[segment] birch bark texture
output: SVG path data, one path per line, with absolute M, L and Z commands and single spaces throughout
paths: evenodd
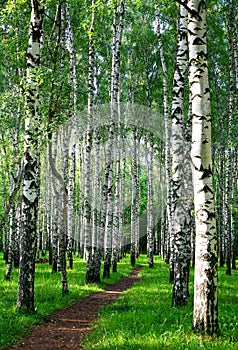
M 43 16 L 44 10 L 42 4 L 36 0 L 31 0 L 31 14 L 29 30 L 29 37 L 27 55 L 27 64 L 26 77 L 27 81 L 26 88 L 26 107 L 25 130 L 24 148 L 23 202 L 22 206 L 23 220 L 23 225 L 20 238 L 20 261 L 17 306 L 18 310 L 23 308 L 34 311 L 34 283 L 35 261 L 37 230 L 37 215 L 38 205 L 39 183 L 39 154 L 38 149 L 37 134 L 39 123 L 38 109 L 39 99 L 39 87 L 37 81 L 37 75 L 39 66 L 41 38 L 43 22 Z
M 172 199 L 171 197 L 172 193 L 171 165 L 170 163 L 171 159 L 170 144 L 170 132 L 169 109 L 168 84 L 168 75 L 167 68 L 162 40 L 161 35 L 160 16 L 158 7 L 158 3 L 159 2 L 155 1 L 155 24 L 156 32 L 158 40 L 158 46 L 160 57 L 161 65 L 163 76 L 163 97 L 164 115 L 165 137 L 165 169 L 167 189 L 167 221 L 166 225 L 167 233 L 167 238 L 169 242 L 168 251 L 168 258 L 170 258 L 170 280 L 172 283 L 173 277 L 173 266 L 171 257 L 173 256 L 173 249 L 172 210 L 171 211 Z
M 94 28 L 95 10 L 95 5 L 93 0 L 92 3 L 92 7 L 91 20 L 89 32 L 89 51 L 88 74 L 88 122 L 86 138 L 86 150 L 85 155 L 86 163 L 85 182 L 84 205 L 85 245 L 86 272 L 86 283 L 94 282 L 94 273 L 95 267 L 92 255 L 92 246 L 91 223 L 91 210 L 90 206 L 91 190 L 91 174 L 92 166 L 91 155 L 93 136 L 93 130 L 92 126 L 93 122 L 93 114 L 92 112 L 94 100 L 94 63 L 95 57 L 93 37 Z
M 113 232 L 113 195 L 114 197 L 113 188 L 113 166 L 114 158 L 111 152 L 116 135 L 116 122 L 118 122 L 118 99 L 120 95 L 119 93 L 120 87 L 120 56 L 122 39 L 124 23 L 125 7 L 124 1 L 115 4 L 113 14 L 113 29 L 112 52 L 111 86 L 110 97 L 110 115 L 107 156 L 105 177 L 107 179 L 107 203 L 104 247 L 105 251 L 104 268 L 103 277 L 110 278 L 110 272 L 112 252 L 112 235 L 115 230 Z M 119 172 L 119 167 L 117 169 Z M 119 177 L 117 177 L 118 181 Z
M 185 163 L 186 161 L 184 156 L 185 152 L 184 123 L 184 83 L 188 57 L 187 28 L 187 10 L 180 4 L 178 26 L 177 53 L 173 87 L 173 93 L 171 117 L 172 119 L 172 214 L 173 240 L 173 257 L 172 255 L 174 276 L 173 279 L 173 305 L 178 306 L 186 305 L 188 293 L 187 287 L 189 274 L 188 261 L 190 262 L 189 245 L 189 231 L 187 227 L 190 222 L 187 219 L 187 204 L 188 200 L 185 187 Z
M 191 159 L 193 167 L 194 200 L 195 212 L 196 238 L 195 263 L 194 298 L 193 327 L 195 331 L 208 334 L 214 334 L 219 332 L 218 319 L 218 253 L 215 214 L 213 181 L 212 164 L 211 137 L 211 123 L 210 92 L 208 78 L 207 47 L 206 40 L 206 2 L 203 0 L 191 0 L 187 2 L 188 10 L 188 36 L 189 54 L 190 72 L 189 79 L 192 104 L 192 140 Z

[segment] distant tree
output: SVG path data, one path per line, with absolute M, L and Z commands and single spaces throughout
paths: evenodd
M 118 104 L 121 102 L 118 100 L 120 85 L 120 67 L 121 59 L 120 61 L 122 37 L 124 25 L 125 5 L 124 1 L 114 3 L 113 14 L 113 27 L 112 50 L 111 80 L 110 93 L 110 115 L 108 141 L 108 148 L 106 160 L 105 178 L 107 179 L 107 208 L 106 213 L 105 236 L 105 255 L 103 277 L 110 277 L 110 270 L 112 254 L 112 240 L 113 228 L 113 199 L 114 195 L 113 190 L 113 166 L 114 156 L 112 151 L 113 149 L 113 144 L 116 137 L 116 126 L 118 123 Z M 117 167 L 117 171 L 119 171 L 119 167 Z
M 173 262 L 171 258 L 173 255 L 173 243 L 172 220 L 172 200 L 171 196 L 172 192 L 171 164 L 171 160 L 170 143 L 170 130 L 169 107 L 169 87 L 168 74 L 167 63 L 165 57 L 164 47 L 162 39 L 161 31 L 160 16 L 158 4 L 158 1 L 155 1 L 155 17 L 156 31 L 158 40 L 159 52 L 161 64 L 163 80 L 163 110 L 165 130 L 165 171 L 166 175 L 167 197 L 167 226 L 168 252 L 168 258 L 170 261 L 170 281 L 173 281 L 173 275 L 174 277 L 173 268 Z
M 91 21 L 89 31 L 89 52 L 88 75 L 88 109 L 87 107 L 88 115 L 88 121 L 86 137 L 85 160 L 85 182 L 84 205 L 84 219 L 85 241 L 85 246 L 86 272 L 86 283 L 94 282 L 94 276 L 95 266 L 93 253 L 92 246 L 92 217 L 90 201 L 91 195 L 91 189 L 92 183 L 91 179 L 92 167 L 91 154 L 93 138 L 93 116 L 94 94 L 94 70 L 95 66 L 94 62 L 95 60 L 94 39 L 93 34 L 95 30 L 94 26 L 95 14 L 95 4 L 92 0 L 91 9 L 92 7 Z

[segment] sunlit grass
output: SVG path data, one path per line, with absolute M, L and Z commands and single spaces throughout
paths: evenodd
M 74 263 L 74 270 L 67 270 L 68 279 L 69 295 L 62 296 L 61 281 L 61 277 L 60 273 L 52 274 L 51 267 L 46 263 L 40 264 L 36 264 L 35 283 L 35 306 L 36 312 L 29 314 L 16 311 L 17 290 L 18 278 L 18 269 L 13 269 L 10 282 L 5 280 L 5 273 L 6 265 L 0 253 L 0 349 L 3 349 L 13 344 L 29 332 L 35 324 L 42 323 L 49 314 L 56 310 L 69 306 L 91 293 L 102 291 L 105 284 L 110 284 L 116 282 L 123 276 L 129 273 L 131 269 L 129 257 L 118 264 L 118 272 L 112 274 L 111 279 L 105 279 L 101 285 L 93 284 L 87 285 L 85 282 L 85 262 L 79 258 L 75 258 Z
M 151 269 L 148 268 L 145 258 L 141 256 L 140 260 L 145 266 L 140 274 L 144 278 L 126 292 L 114 303 L 102 309 L 99 319 L 94 325 L 93 331 L 85 341 L 85 349 L 110 350 L 108 349 L 121 350 L 131 350 L 178 349 L 238 349 L 238 325 L 237 321 L 238 313 L 238 293 L 237 284 L 238 272 L 233 270 L 233 276 L 226 276 L 224 270 L 220 269 L 219 274 L 219 318 L 221 330 L 221 336 L 217 338 L 203 337 L 197 335 L 192 332 L 193 285 L 190 281 L 190 289 L 191 293 L 187 307 L 177 308 L 171 306 L 171 297 L 172 287 L 168 280 L 169 275 L 168 271 L 169 267 L 162 262 L 161 259 L 156 257 L 155 267 Z M 191 271 L 191 282 L 193 279 L 193 271 Z
M 232 276 L 226 276 L 225 269 L 219 269 L 219 320 L 221 327 L 221 337 L 213 339 L 196 335 L 191 331 L 193 300 L 193 271 L 191 271 L 190 296 L 187 307 L 177 308 L 171 306 L 171 299 L 172 285 L 168 282 L 169 274 L 169 267 L 159 258 L 155 257 L 155 267 L 151 269 L 147 267 L 147 261 L 145 256 L 140 256 L 136 263 L 144 266 L 139 276 L 145 277 L 130 289 L 123 293 L 117 301 L 102 309 L 99 320 L 94 326 L 94 330 L 85 341 L 85 349 L 110 350 L 120 350 L 187 349 L 238 349 L 238 271 L 232 271 Z M 11 281 L 6 281 L 4 277 L 5 273 L 5 263 L 0 255 L 0 349 L 10 346 L 28 332 L 34 324 L 43 322 L 47 316 L 55 310 L 68 306 L 92 292 L 101 291 L 105 285 L 86 285 L 85 280 L 85 262 L 77 257 L 74 262 L 74 270 L 68 272 L 68 281 L 70 294 L 62 297 L 61 288 L 61 277 L 59 273 L 51 274 L 51 267 L 47 264 L 37 264 L 35 280 L 35 302 L 36 312 L 31 314 L 16 312 L 16 307 L 18 271 L 13 269 Z M 118 273 L 111 274 L 111 278 L 103 283 L 114 283 L 131 271 L 129 256 L 118 264 Z

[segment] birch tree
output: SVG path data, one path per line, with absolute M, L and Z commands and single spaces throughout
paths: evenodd
M 163 101 L 164 111 L 165 133 L 165 166 L 166 172 L 167 194 L 167 228 L 166 226 L 168 236 L 170 257 L 174 256 L 173 255 L 173 243 L 172 230 L 172 226 L 171 193 L 172 184 L 171 183 L 171 178 L 170 155 L 170 128 L 169 119 L 168 84 L 167 68 L 164 53 L 163 45 L 161 37 L 161 33 L 159 13 L 157 2 L 155 0 L 155 12 L 156 30 L 158 41 L 159 51 L 162 70 L 163 78 Z M 173 281 L 173 268 L 172 259 L 170 259 L 170 280 Z
M 237 268 L 236 263 L 236 228 L 235 209 L 235 200 L 236 196 L 235 194 L 237 190 L 237 150 L 235 146 L 232 150 L 233 170 L 234 175 L 233 175 L 231 187 L 231 205 L 232 209 L 231 216 L 231 251 L 232 265 L 232 269 L 236 269 Z
M 232 216 L 234 199 L 232 199 L 233 185 L 233 179 L 232 179 L 234 171 L 232 157 L 234 140 L 237 136 L 234 131 L 235 117 L 237 110 L 237 89 L 238 85 L 237 76 L 237 39 L 235 22 L 237 11 L 232 0 L 224 3 L 228 6 L 227 23 L 227 34 L 229 53 L 229 97 L 228 112 L 226 116 L 228 120 L 227 133 L 227 148 L 225 152 L 226 167 L 225 168 L 224 195 L 224 252 L 226 267 L 226 274 L 231 276 L 232 248 L 234 239 L 232 239 Z
M 207 47 L 206 38 L 206 3 L 202 0 L 190 0 L 184 4 L 188 10 L 188 34 L 189 54 L 190 72 L 189 79 L 192 104 L 192 143 L 191 158 L 193 169 L 194 201 L 195 211 L 196 237 L 195 266 L 194 293 L 193 328 L 196 331 L 209 334 L 218 333 L 219 329 L 218 322 L 218 255 L 218 249 L 216 229 L 213 181 L 211 144 L 211 125 L 210 92 L 208 78 Z
M 172 185 L 172 210 L 173 246 L 173 257 L 172 255 L 174 276 L 173 277 L 173 305 L 178 306 L 186 305 L 188 293 L 187 289 L 188 283 L 188 262 L 190 262 L 188 251 L 189 241 L 187 225 L 191 223 L 187 221 L 187 208 L 186 203 L 188 199 L 186 195 L 185 182 L 185 140 L 183 131 L 184 127 L 184 88 L 185 76 L 187 65 L 188 55 L 187 32 L 187 11 L 181 4 L 179 9 L 178 30 L 178 38 L 175 73 L 174 74 L 173 90 L 172 109 L 171 113 L 172 119 Z
M 72 87 L 72 91 L 70 95 L 70 111 L 72 110 L 72 116 L 74 122 L 77 110 L 77 86 L 76 65 L 74 43 L 74 38 L 73 31 L 71 23 L 70 10 L 70 6 L 67 0 L 66 5 L 67 34 L 66 37 L 67 48 L 69 52 L 70 62 L 69 61 L 70 67 L 70 84 Z M 73 143 L 71 149 L 71 158 L 69 179 L 68 190 L 68 213 L 67 217 L 68 223 L 68 230 L 67 234 L 68 238 L 68 248 L 67 246 L 68 254 L 68 267 L 72 269 L 73 267 L 73 222 L 74 220 L 73 215 L 74 208 L 73 191 L 74 187 L 75 167 L 75 152 L 76 144 L 75 146 L 76 138 L 73 134 Z
M 44 9 L 41 3 L 37 0 L 31 0 L 31 16 L 29 30 L 29 38 L 27 54 L 27 70 L 26 74 L 27 78 L 26 87 L 26 107 L 25 130 L 24 160 L 23 191 L 23 202 L 22 206 L 23 220 L 23 225 L 20 240 L 20 257 L 19 282 L 17 304 L 18 309 L 27 308 L 25 309 L 34 311 L 34 280 L 37 227 L 38 193 L 39 193 L 39 155 L 37 138 L 37 134 L 39 126 L 39 117 L 38 113 L 39 97 L 39 88 L 37 80 L 37 76 L 39 67 L 41 35 L 42 35 L 43 17 Z
M 119 247 L 119 230 L 120 194 L 121 166 L 120 158 L 121 158 L 120 146 L 121 138 L 121 123 L 120 98 L 120 72 L 121 58 L 120 60 L 122 38 L 124 26 L 125 5 L 124 1 L 120 1 L 119 18 L 118 23 L 115 29 L 116 33 L 115 52 L 115 57 L 113 61 L 115 66 L 112 70 L 113 74 L 112 79 L 112 93 L 111 100 L 113 104 L 116 103 L 117 109 L 117 133 L 115 138 L 114 147 L 115 171 L 115 181 L 114 210 L 113 221 L 112 244 L 112 266 L 113 272 L 117 272 L 117 263 Z M 116 23 L 113 24 L 116 25 Z
M 131 236 L 130 241 L 131 241 L 130 256 L 131 266 L 135 266 L 136 260 L 136 256 L 137 236 L 137 224 L 138 208 L 138 204 L 139 197 L 138 199 L 139 194 L 138 183 L 138 156 L 137 152 L 138 150 L 138 146 L 137 142 L 138 132 L 136 125 L 133 125 L 132 128 L 132 149 L 131 174 L 132 178 L 131 199 L 131 230 L 130 234 Z M 133 118 L 134 120 L 134 116 L 133 114 Z M 134 110 L 133 113 L 134 115 Z
M 86 152 L 85 159 L 86 157 L 85 178 L 85 183 L 84 206 L 84 218 L 85 240 L 85 248 L 86 270 L 86 282 L 88 283 L 94 281 L 94 269 L 95 267 L 92 252 L 92 244 L 91 221 L 90 196 L 91 196 L 91 170 L 92 172 L 91 155 L 93 132 L 92 124 L 93 118 L 93 111 L 94 89 L 94 40 L 93 36 L 94 28 L 95 6 L 94 1 L 92 1 L 92 11 L 91 22 L 89 32 L 89 61 L 88 68 L 89 66 L 88 75 L 88 122 L 86 138 Z
M 149 135 L 149 146 L 147 151 L 147 249 L 148 263 L 151 268 L 154 266 L 154 244 L 155 238 L 154 240 L 153 223 L 153 144 L 154 146 L 153 140 L 153 136 L 151 132 Z
M 124 1 L 120 1 L 120 4 L 116 3 L 114 7 L 113 18 L 113 29 L 112 52 L 112 61 L 111 80 L 110 103 L 110 125 L 109 130 L 108 141 L 108 145 L 106 165 L 106 172 L 105 177 L 107 180 L 107 210 L 106 214 L 105 235 L 105 249 L 104 270 L 103 277 L 110 277 L 110 271 L 112 251 L 113 216 L 113 166 L 112 168 L 113 160 L 113 154 L 111 154 L 113 148 L 113 144 L 115 136 L 115 126 L 118 121 L 118 99 L 120 76 L 120 57 L 121 45 L 123 30 L 124 22 L 125 6 Z M 120 167 L 117 167 L 118 172 Z M 119 179 L 118 175 L 117 177 L 118 181 Z
M 95 126 L 94 131 L 95 156 L 94 175 L 93 183 L 92 204 L 92 251 L 94 263 L 94 277 L 93 282 L 100 282 L 101 278 L 100 279 L 101 262 L 103 254 L 102 247 L 103 236 L 101 235 L 100 224 L 101 200 L 101 190 L 100 167 L 100 161 L 101 163 L 100 154 L 100 149 L 101 151 L 100 142 L 101 138 L 100 129 Z

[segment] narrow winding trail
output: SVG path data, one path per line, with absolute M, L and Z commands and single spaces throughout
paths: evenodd
M 140 266 L 132 271 L 130 275 L 124 277 L 118 282 L 109 286 L 102 292 L 92 294 L 73 305 L 65 309 L 57 311 L 49 316 L 47 322 L 41 325 L 37 325 L 27 340 L 8 349 L 9 350 L 56 350 L 60 349 L 69 350 L 78 350 L 82 349 L 82 340 L 90 332 L 92 324 L 97 318 L 98 313 L 101 307 L 106 305 L 116 300 L 120 296 L 122 292 L 131 287 L 134 283 L 140 279 L 137 275 L 142 267 Z

